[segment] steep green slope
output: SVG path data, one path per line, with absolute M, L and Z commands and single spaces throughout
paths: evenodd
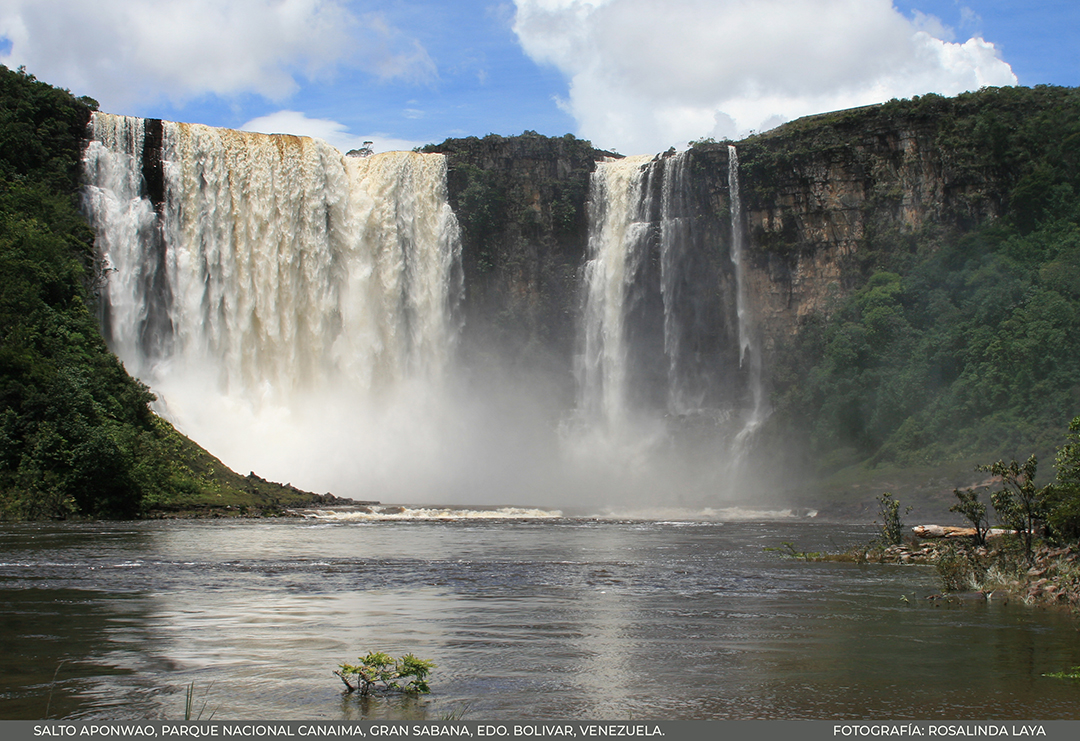
M 0 67 L 0 518 L 131 517 L 161 511 L 198 508 L 288 506 L 312 501 L 312 495 L 250 477 L 240 477 L 150 412 L 153 396 L 144 385 L 129 376 L 105 345 L 91 308 L 99 278 L 94 261 L 93 235 L 77 208 L 80 146 L 95 101 L 75 98 L 24 73 Z

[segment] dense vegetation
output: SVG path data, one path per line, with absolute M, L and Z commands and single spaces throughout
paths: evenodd
M 1035 540 L 1040 534 L 1052 543 L 1075 542 L 1080 538 L 1080 415 L 1072 420 L 1064 444 L 1058 448 L 1054 461 L 1056 478 L 1043 486 L 1037 486 L 1038 458 L 1033 454 L 1025 462 L 1001 460 L 979 467 L 995 477 L 996 483 L 990 495 L 990 503 L 1000 525 L 1014 531 L 1022 543 L 1025 556 L 1030 558 Z M 976 531 L 976 539 L 981 545 L 986 543 L 985 533 L 990 520 L 977 488 L 955 491 L 958 502 L 952 510 L 963 514 Z
M 960 193 L 941 217 L 913 232 L 875 222 L 847 272 L 851 285 L 829 314 L 816 316 L 803 327 L 797 343 L 781 356 L 777 380 L 777 424 L 795 424 L 806 432 L 814 459 L 827 471 L 857 462 L 908 466 L 991 457 L 1024 458 L 1031 452 L 1048 455 L 1080 408 L 1080 90 L 1042 87 L 986 90 L 949 99 L 934 95 L 803 122 L 807 132 L 788 132 L 791 148 L 812 147 L 822 135 L 860 118 L 897 119 L 928 127 Z M 776 167 L 800 155 L 773 146 L 771 164 Z M 866 207 L 879 208 L 892 194 L 885 193 Z
M 97 282 L 92 233 L 78 210 L 79 157 L 87 123 L 96 103 L 42 83 L 23 71 L 0 67 L 0 518 L 133 517 L 155 509 L 186 508 L 211 505 L 258 506 L 276 502 L 283 505 L 311 499 L 308 495 L 251 477 L 239 477 L 153 414 L 148 405 L 154 398 L 145 385 L 130 377 L 105 345 L 92 309 Z
M 1071 421 L 1063 446 L 1058 448 L 1054 463 L 1055 479 L 1041 487 L 1035 483 L 1038 467 L 1037 457 L 1033 455 L 1023 462 L 1001 460 L 979 467 L 997 478 L 994 484 L 953 492 L 958 500 L 951 510 L 962 514 L 972 527 L 973 538 L 956 538 L 933 549 L 933 558 L 945 591 L 977 590 L 986 594 L 999 591 L 1016 596 L 1028 603 L 1044 603 L 1080 607 L 1080 554 L 1077 547 L 1080 536 L 1080 416 Z M 989 528 L 995 520 L 1008 534 L 991 538 Z M 988 492 L 992 517 L 983 497 Z

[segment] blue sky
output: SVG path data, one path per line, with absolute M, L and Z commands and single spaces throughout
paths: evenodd
M 11 67 L 22 65 L 43 80 L 98 99 L 106 111 L 221 126 L 317 135 L 344 149 L 372 138 L 377 150 L 409 147 L 454 136 L 519 133 L 528 128 L 550 136 L 571 132 L 623 153 L 659 151 L 703 136 L 738 137 L 808 113 L 928 92 L 951 94 L 985 84 L 1080 85 L 1080 4 L 1072 0 L 1017 2 L 1002 0 L 599 0 L 544 0 L 437 2 L 350 2 L 346 0 L 0 0 L 0 61 Z
M 535 64 L 525 56 L 512 30 L 513 5 L 482 2 L 400 2 L 392 3 L 349 3 L 364 24 L 363 14 L 375 12 L 402 35 L 392 42 L 407 47 L 410 40 L 418 41 L 433 63 L 427 74 L 415 79 L 386 78 L 364 66 L 342 66 L 311 81 L 303 80 L 297 96 L 278 102 L 247 94 L 236 107 L 214 95 L 180 106 L 162 100 L 134 113 L 184 121 L 193 114 L 198 122 L 237 127 L 252 119 L 286 109 L 301 112 L 309 118 L 336 120 L 361 135 L 379 134 L 414 142 L 440 141 L 451 136 L 483 135 L 490 133 L 517 134 L 526 129 L 561 135 L 576 130 L 573 118 L 554 104 L 555 96 L 565 93 L 565 81 L 556 69 Z
M 909 17 L 915 10 L 936 16 L 959 34 L 979 35 L 999 48 L 1005 61 L 1010 64 L 1021 85 L 1030 86 L 1041 84 L 1072 86 L 1080 85 L 1080 4 L 1072 0 L 968 0 L 962 3 L 951 0 L 937 0 L 929 2 L 894 0 L 894 6 Z M 974 18 L 968 17 L 968 9 Z

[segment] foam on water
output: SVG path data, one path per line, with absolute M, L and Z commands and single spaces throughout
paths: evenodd
M 536 508 L 510 507 L 487 508 L 443 507 L 421 507 L 382 505 L 370 505 L 353 508 L 301 510 L 302 517 L 314 520 L 337 522 L 351 522 L 405 520 L 423 521 L 430 520 L 496 520 L 519 519 L 554 519 L 563 517 L 562 511 Z
M 760 509 L 740 507 L 722 507 L 718 508 L 706 507 L 698 509 L 671 507 L 642 507 L 629 509 L 611 509 L 598 516 L 604 519 L 623 520 L 637 520 L 670 523 L 693 522 L 763 522 L 812 518 L 818 516 L 816 511 L 787 508 L 775 509 Z

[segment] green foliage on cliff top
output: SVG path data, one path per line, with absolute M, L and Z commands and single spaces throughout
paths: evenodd
M 777 388 L 780 419 L 797 420 L 809 431 L 814 456 L 827 470 L 857 461 L 913 466 L 975 457 L 1017 457 L 1034 450 L 1045 457 L 1080 408 L 1080 158 L 1080 90 L 1056 88 L 1009 88 L 962 95 L 952 100 L 930 95 L 915 101 L 895 101 L 868 112 L 851 112 L 848 116 L 926 117 L 956 184 L 971 183 L 969 198 L 993 202 L 997 215 L 971 228 L 950 214 L 913 232 L 889 226 L 870 230 L 850 266 L 851 292 L 803 326 L 798 343 L 782 355 Z M 820 139 L 835 134 L 809 131 L 798 135 Z
M 1028 229 L 1064 195 L 1062 186 L 1068 182 L 1075 190 L 1080 174 L 1080 89 L 1039 86 L 989 88 L 948 98 L 934 94 L 802 118 L 739 143 L 740 162 L 750 199 L 771 200 L 785 177 L 801 170 L 808 162 L 823 163 L 857 159 L 869 170 L 881 166 L 883 158 L 907 156 L 905 152 L 886 150 L 891 140 L 909 137 L 918 140 L 919 150 L 913 155 L 925 157 L 927 148 L 941 154 L 940 175 L 949 182 L 945 217 L 954 223 L 960 219 L 965 229 L 977 226 L 982 217 L 1010 209 L 1017 224 Z M 889 206 L 889 196 L 899 196 L 899 182 L 896 190 L 868 193 L 874 206 Z M 880 174 L 865 172 L 866 183 Z
M 42 519 L 78 516 L 133 517 L 155 508 L 267 504 L 268 496 L 287 506 L 311 496 L 234 474 L 149 411 L 150 391 L 130 377 L 105 345 L 91 309 L 94 287 L 93 234 L 77 209 L 79 160 L 82 140 L 94 103 L 37 81 L 32 75 L 0 67 L 0 519 Z

